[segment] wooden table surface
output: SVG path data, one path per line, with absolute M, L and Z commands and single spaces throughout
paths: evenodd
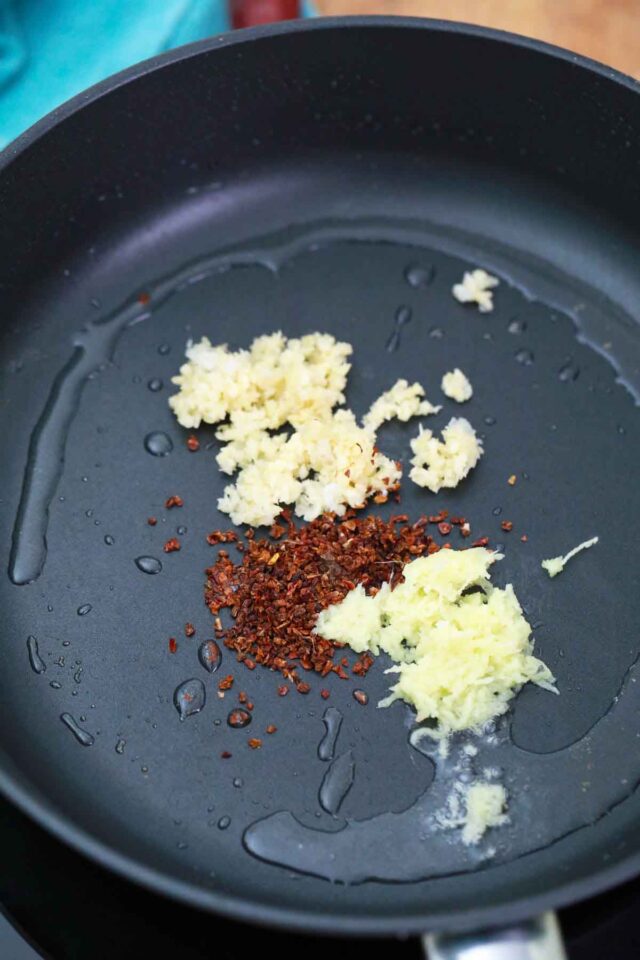
M 319 11 L 325 15 L 346 15 L 379 14 L 420 16 L 460 21 L 494 27 L 541 39 L 584 54 L 640 79 L 640 0 L 315 0 Z

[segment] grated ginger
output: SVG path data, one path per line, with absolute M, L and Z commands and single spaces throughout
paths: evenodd
M 552 578 L 562 572 L 567 562 L 580 552 L 593 546 L 598 543 L 599 538 L 597 536 L 580 544 L 565 555 L 541 561 L 542 568 L 546 570 L 550 577 Z
M 473 390 L 470 382 L 466 376 L 459 368 L 455 368 L 454 370 L 446 373 L 443 377 L 441 383 L 441 388 L 445 395 L 459 403 L 467 402 L 473 396 Z
M 488 567 L 501 556 L 480 547 L 462 551 L 446 550 L 410 562 L 403 568 L 404 581 L 391 590 L 386 582 L 375 596 L 368 596 L 361 584 L 347 594 L 341 603 L 328 607 L 317 617 L 316 632 L 334 642 L 348 644 L 355 652 L 387 653 L 395 662 L 388 672 L 398 674 L 398 680 L 379 707 L 401 699 L 415 707 L 418 721 L 433 720 L 438 726 L 425 728 L 425 733 L 443 742 L 453 732 L 469 729 L 478 731 L 490 720 L 506 712 L 515 693 L 528 681 L 555 692 L 554 678 L 546 665 L 534 656 L 532 634 L 511 585 L 501 589 L 491 586 Z M 471 587 L 482 588 L 469 593 Z
M 438 406 L 433 406 L 427 399 L 423 399 L 425 391 L 419 383 L 410 384 L 404 379 L 399 379 L 392 388 L 381 395 L 374 403 L 363 419 L 363 424 L 366 428 L 375 432 L 385 422 L 395 418 L 405 422 L 415 416 L 437 414 L 442 408 Z
M 478 306 L 479 312 L 484 313 L 493 311 L 493 294 L 492 289 L 499 284 L 499 280 L 482 269 L 476 269 L 464 273 L 462 281 L 454 285 L 452 289 L 453 296 L 461 303 L 474 303 Z
M 227 486 L 217 504 L 220 510 L 230 515 L 234 524 L 270 525 L 286 504 L 293 504 L 296 514 L 309 522 L 327 510 L 342 516 L 348 507 L 361 507 L 370 495 L 385 495 L 396 486 L 402 473 L 398 464 L 378 451 L 375 445 L 377 426 L 393 417 L 408 421 L 409 417 L 438 411 L 425 399 L 422 385 L 400 380 L 374 403 L 361 427 L 350 410 L 333 408 L 343 403 L 352 346 L 336 341 L 330 334 L 315 333 L 291 340 L 279 332 L 256 338 L 248 350 L 230 351 L 226 345 L 213 346 L 207 338 L 187 346 L 187 361 L 172 380 L 180 390 L 168 400 L 181 426 L 192 429 L 203 423 L 220 424 L 215 436 L 224 444 L 216 458 L 221 472 L 237 475 L 235 482 Z M 292 428 L 287 434 L 279 429 L 287 424 Z
M 483 453 L 483 446 L 470 423 L 465 418 L 452 418 L 443 431 L 443 441 L 439 441 L 430 430 L 420 429 L 418 436 L 410 441 L 414 456 L 411 460 L 412 466 L 409 476 L 418 486 L 425 487 L 436 494 L 443 487 L 450 488 L 455 487 L 475 467 Z

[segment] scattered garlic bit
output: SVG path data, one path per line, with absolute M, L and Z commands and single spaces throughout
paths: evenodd
M 554 678 L 546 665 L 534 656 L 532 634 L 511 585 L 495 589 L 489 581 L 489 566 L 501 556 L 479 547 L 461 551 L 445 550 L 413 561 L 404 566 L 404 581 L 392 590 L 385 583 L 375 597 L 368 596 L 360 584 L 340 602 L 324 610 L 317 619 L 316 632 L 331 641 L 348 644 L 356 652 L 388 653 L 396 663 L 388 672 L 399 674 L 398 681 L 379 706 L 387 706 L 399 698 L 414 706 L 418 720 L 435 719 L 437 727 L 425 729 L 425 734 L 443 742 L 453 732 L 468 729 L 479 731 L 488 721 L 506 712 L 513 697 L 523 684 L 530 681 L 555 692 Z M 482 590 L 468 593 L 473 585 Z
M 507 794 L 503 785 L 484 781 L 476 781 L 467 787 L 465 796 L 466 804 L 462 834 L 463 843 L 467 845 L 473 845 L 477 844 L 489 828 L 499 826 L 505 823 L 508 818 L 505 812 L 507 803 Z
M 582 543 L 567 553 L 564 557 L 560 556 L 542 561 L 541 565 L 552 578 L 561 573 L 568 561 L 578 553 L 593 546 L 598 543 L 599 538 L 596 536 Z
M 464 273 L 462 282 L 455 284 L 452 289 L 453 296 L 461 303 L 476 303 L 481 313 L 493 311 L 493 296 L 492 289 L 499 284 L 499 280 L 482 269 L 476 269 Z
M 256 338 L 248 350 L 230 351 L 226 345 L 212 346 L 207 338 L 187 347 L 187 361 L 173 381 L 181 390 L 168 400 L 181 425 L 192 430 L 202 422 L 215 423 L 226 420 L 218 429 L 215 436 L 225 444 L 217 455 L 218 467 L 227 475 L 239 471 L 234 483 L 227 486 L 217 506 L 237 524 L 246 523 L 253 526 L 270 525 L 286 504 L 293 504 L 297 515 L 309 521 L 328 510 L 342 516 L 347 508 L 361 506 L 370 495 L 384 495 L 398 483 L 402 472 L 396 463 L 375 449 L 375 426 L 360 427 L 350 409 L 332 409 L 343 401 L 352 347 L 326 334 L 314 333 L 298 339 L 287 339 L 281 332 Z M 432 412 L 420 386 L 400 381 L 371 408 L 384 418 L 390 413 L 408 419 L 412 406 L 419 412 Z M 276 432 L 287 423 L 293 429 L 289 432 Z
M 437 413 L 441 410 L 441 406 L 433 406 L 427 399 L 423 399 L 425 392 L 422 386 L 417 382 L 411 385 L 404 379 L 399 379 L 392 388 L 388 390 L 377 399 L 363 419 L 363 427 L 376 432 L 383 422 L 396 418 L 404 422 L 415 416 L 424 416 Z
M 445 395 L 459 403 L 467 402 L 473 396 L 473 390 L 470 382 L 466 376 L 459 368 L 455 368 L 454 370 L 445 374 L 442 379 L 441 388 Z
M 475 467 L 483 453 L 483 446 L 469 422 L 463 418 L 452 418 L 443 431 L 443 441 L 439 441 L 430 430 L 420 429 L 419 435 L 410 442 L 414 456 L 411 460 L 412 466 L 409 476 L 418 486 L 425 487 L 436 494 L 442 487 L 453 488 Z

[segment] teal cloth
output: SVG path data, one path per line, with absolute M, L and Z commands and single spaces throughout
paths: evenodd
M 77 93 L 115 72 L 172 47 L 225 31 L 229 27 L 226 0 L 0 0 L 0 148 L 51 110 Z

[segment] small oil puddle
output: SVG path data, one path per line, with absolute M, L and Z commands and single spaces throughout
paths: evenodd
M 87 747 L 94 745 L 94 737 L 82 727 L 79 724 L 71 714 L 65 712 L 60 715 L 61 720 L 72 733 L 77 741 L 83 746 Z
M 318 747 L 318 756 L 321 761 L 331 761 L 334 757 L 336 744 L 339 734 L 343 719 L 343 715 L 337 708 L 329 707 L 325 712 L 322 719 L 326 729 L 326 731 Z
M 355 762 L 352 754 L 349 750 L 332 762 L 323 779 L 319 792 L 319 801 L 322 808 L 328 813 L 335 817 L 353 784 L 355 777 Z

